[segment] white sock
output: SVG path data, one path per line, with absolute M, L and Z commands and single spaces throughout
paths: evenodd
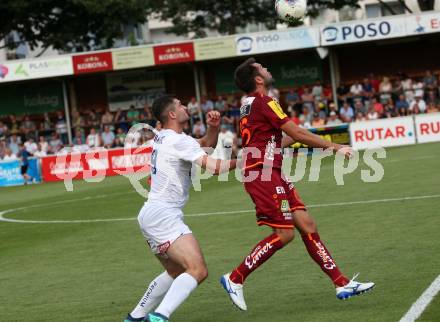
M 130 314 L 134 318 L 138 318 L 145 317 L 147 313 L 151 311 L 158 305 L 165 295 L 169 289 L 172 284 L 174 279 L 165 271 L 156 277 L 150 284 L 145 293 L 136 307 Z
M 198 285 L 197 280 L 188 273 L 183 273 L 176 278 L 159 306 L 155 311 L 169 318 L 172 313 L 183 303 L 190 294 Z

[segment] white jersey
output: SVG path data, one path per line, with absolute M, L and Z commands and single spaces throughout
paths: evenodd
M 157 134 L 154 139 L 152 155 L 151 156 L 151 190 L 149 194 L 148 202 L 158 202 L 162 204 L 167 204 L 173 207 L 183 208 L 189 196 L 189 188 L 191 184 L 191 173 L 192 163 L 199 158 L 206 154 L 197 141 L 184 133 L 179 134 L 170 129 L 164 129 Z

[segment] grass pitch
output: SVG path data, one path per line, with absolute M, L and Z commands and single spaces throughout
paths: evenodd
M 211 274 L 172 317 L 172 322 L 213 322 L 398 321 L 435 278 L 440 274 L 440 143 L 387 149 L 387 158 L 381 161 L 386 174 L 380 183 L 362 183 L 359 170 L 368 169 L 364 164 L 355 173 L 345 176 L 345 186 L 336 186 L 331 160 L 324 161 L 318 182 L 299 181 L 296 186 L 318 224 L 320 234 L 342 271 L 350 277 L 353 273 L 361 272 L 359 280 L 373 280 L 378 286 L 371 292 L 344 302 L 336 299 L 334 289 L 327 277 L 309 257 L 299 236 L 248 278 L 245 288 L 248 312 L 240 312 L 232 305 L 218 282 L 220 276 L 237 265 L 257 241 L 269 233 L 268 228 L 257 228 L 253 212 L 205 216 L 188 216 L 192 214 L 252 210 L 253 206 L 241 184 L 234 179 L 228 182 L 204 181 L 202 192 L 193 192 L 185 210 L 187 223 L 200 241 Z M 22 208 L 5 214 L 5 217 L 26 220 L 59 220 L 128 219 L 116 221 L 84 223 L 18 223 L 0 222 L 0 321 L 41 321 L 106 322 L 121 321 L 136 304 L 150 282 L 162 269 L 145 244 L 135 218 L 144 201 L 124 177 L 111 177 L 100 183 L 74 182 L 74 192 L 66 192 L 62 183 L 36 185 L 0 189 L 0 211 Z M 420 321 L 440 321 L 440 300 L 437 296 L 422 316 Z M 425 196 L 426 198 L 402 200 L 403 197 Z M 334 207 L 322 204 L 340 203 Z M 366 203 L 352 201 L 377 201 Z M 385 199 L 400 199 L 378 202 Z

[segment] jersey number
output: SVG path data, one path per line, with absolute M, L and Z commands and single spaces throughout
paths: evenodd
M 251 138 L 251 132 L 249 128 L 245 127 L 248 121 L 247 117 L 245 117 L 240 120 L 240 131 L 242 139 L 243 145 L 246 146 L 249 142 Z
M 153 150 L 152 154 L 151 155 L 151 162 L 152 168 L 151 170 L 152 174 L 156 174 L 157 170 L 156 166 L 157 156 L 157 150 Z

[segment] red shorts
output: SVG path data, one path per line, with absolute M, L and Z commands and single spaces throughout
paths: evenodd
M 281 169 L 273 168 L 270 176 L 270 180 L 263 180 L 265 171 L 269 171 L 269 169 L 254 168 L 245 171 L 245 176 L 256 176 L 251 172 L 258 172 L 258 175 L 254 181 L 244 183 L 245 188 L 251 197 L 255 205 L 257 221 L 258 226 L 265 225 L 276 228 L 294 228 L 292 213 L 297 210 L 305 210 L 306 208 L 304 204 L 295 189 L 293 184 L 281 173 Z

